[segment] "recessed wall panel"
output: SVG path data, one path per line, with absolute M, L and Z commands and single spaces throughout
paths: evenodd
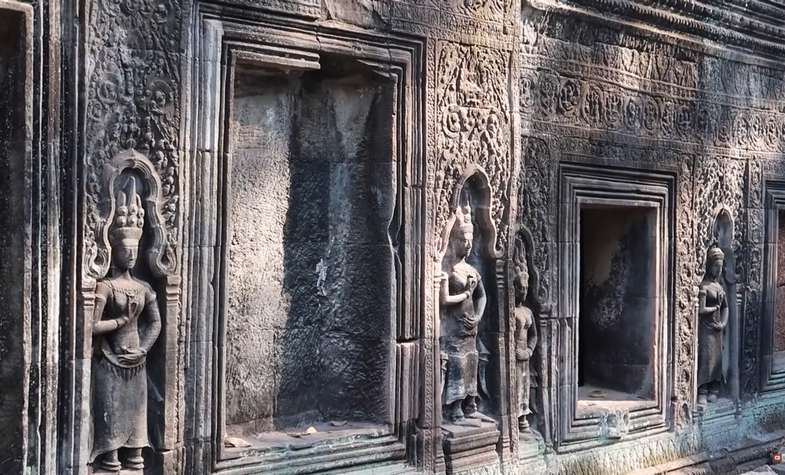
M 389 395 L 386 391 L 396 288 L 394 264 L 388 229 L 395 209 L 396 164 L 392 159 L 391 146 L 393 135 L 392 88 L 366 73 L 328 66 L 321 71 L 290 75 L 239 69 L 236 77 L 230 127 L 231 161 L 227 179 L 225 301 L 225 419 L 228 434 L 266 442 L 265 432 L 296 430 L 314 425 L 372 424 L 385 422 Z

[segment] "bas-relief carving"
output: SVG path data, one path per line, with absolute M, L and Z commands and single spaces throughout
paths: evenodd
M 112 256 L 110 276 L 97 282 L 93 333 L 95 337 L 92 373 L 93 380 L 92 409 L 94 426 L 92 452 L 89 461 L 108 471 L 119 472 L 121 464 L 118 454 L 119 449 L 127 449 L 122 467 L 135 470 L 144 468 L 142 449 L 150 446 L 147 423 L 148 380 L 146 359 L 161 330 L 161 322 L 156 294 L 148 283 L 134 276 L 145 222 L 145 213 L 135 177 L 128 175 L 121 177 L 115 200 L 117 207 L 109 233 L 112 246 Z
M 551 157 L 548 146 L 544 140 L 532 137 L 523 137 L 523 149 L 518 205 L 518 218 L 516 222 L 521 223 L 523 227 L 530 231 L 535 249 L 540 249 L 536 254 L 527 256 L 533 263 L 538 272 L 538 284 L 536 288 L 528 290 L 535 293 L 540 302 L 548 302 L 551 298 L 551 273 L 553 266 L 552 246 L 555 242 L 555 231 L 556 201 L 552 196 L 555 168 L 551 162 Z
M 389 11 L 383 14 L 389 15 L 389 22 L 393 29 L 418 33 L 424 36 L 458 39 L 466 39 L 470 42 L 497 42 L 501 39 L 508 42 L 514 41 L 513 36 L 517 30 L 514 2 L 510 0 L 391 0 L 389 4 Z
M 496 227 L 498 240 L 494 245 L 501 246 L 506 242 L 508 224 L 506 217 L 512 167 L 511 158 L 511 120 L 508 84 L 511 53 L 478 46 L 467 46 L 441 41 L 438 51 L 435 92 L 436 137 L 435 142 L 436 154 L 432 178 L 435 192 L 434 200 L 436 211 L 435 231 L 443 229 L 449 216 L 449 203 L 462 172 L 471 164 L 482 166 L 489 178 L 489 184 L 493 194 L 491 198 L 491 214 Z
M 555 72 L 544 68 L 535 70 L 529 69 L 522 73 L 521 105 L 525 122 L 536 128 L 540 121 L 567 126 L 613 131 L 622 134 L 633 134 L 648 138 L 667 139 L 697 145 L 778 152 L 785 148 L 785 140 L 781 134 L 785 124 L 785 116 L 774 110 L 764 112 L 709 102 L 685 94 L 681 97 L 663 96 L 645 89 L 639 89 L 638 82 L 633 78 L 614 83 L 598 80 L 593 72 L 583 71 L 584 77 L 574 78 L 571 71 Z
M 440 384 L 436 389 L 443 415 L 440 429 L 445 467 L 448 473 L 455 473 L 472 465 L 490 467 L 496 465 L 499 457 L 496 448 L 504 427 L 500 427 L 498 421 L 504 414 L 500 408 L 505 402 L 499 400 L 506 391 L 506 376 L 501 374 L 500 367 L 505 366 L 504 353 L 505 330 L 497 330 L 504 309 L 499 308 L 500 259 L 493 245 L 496 233 L 491 213 L 493 195 L 488 176 L 480 166 L 472 165 L 463 171 L 449 206 L 454 211 L 441 233 L 439 243 L 439 269 L 442 275 L 438 280 L 439 323 L 440 331 L 438 356 L 441 363 Z
M 705 263 L 706 267 L 703 280 L 700 284 L 698 314 L 699 321 L 698 342 L 698 366 L 697 370 L 698 404 L 704 406 L 709 402 L 716 402 L 720 393 L 720 385 L 725 382 L 727 374 L 726 364 L 727 356 L 726 340 L 725 335 L 729 317 L 728 297 L 724 286 L 720 281 L 723 271 L 725 255 L 720 248 L 715 246 L 708 250 Z
M 700 148 L 689 148 L 690 144 L 775 152 L 781 149 L 782 119 L 779 114 L 777 91 L 782 89 L 781 74 L 767 67 L 744 64 L 710 56 L 673 44 L 653 42 L 633 34 L 554 14 L 528 17 L 524 23 L 523 62 L 530 68 L 521 74 L 521 107 L 524 126 L 558 134 L 561 129 L 550 124 L 572 125 L 602 131 L 620 131 L 619 140 L 634 143 L 631 133 L 643 137 L 669 140 L 676 148 L 703 153 Z M 723 166 L 730 164 L 728 176 L 716 183 L 715 161 L 696 157 L 687 161 L 680 175 L 677 194 L 682 205 L 677 206 L 677 319 L 680 323 L 677 344 L 678 371 L 676 391 L 682 401 L 690 401 L 691 374 L 689 370 L 695 354 L 694 311 L 697 300 L 692 276 L 703 274 L 703 253 L 711 238 L 709 229 L 714 210 L 705 208 L 705 203 L 718 203 L 709 197 L 718 186 L 727 191 L 721 204 L 728 206 L 737 223 L 734 250 L 749 257 L 738 261 L 738 274 L 747 280 L 744 294 L 743 339 L 741 378 L 742 391 L 748 394 L 754 390 L 754 376 L 757 369 L 757 335 L 755 330 L 760 298 L 761 249 L 753 235 L 753 227 L 760 228 L 760 214 L 744 209 L 745 160 L 719 160 Z M 760 171 L 752 171 L 755 161 L 750 161 L 749 184 L 750 194 L 760 188 Z M 687 176 L 693 160 L 697 164 L 694 202 L 690 180 L 681 180 L 681 175 Z M 690 411 L 678 409 L 677 419 Z M 691 213 L 692 202 L 702 209 Z M 599 85 L 592 78 L 605 79 Z M 577 37 L 585 39 L 578 42 L 569 39 Z
M 761 343 L 761 334 L 759 330 L 761 324 L 763 311 L 764 265 L 763 248 L 765 239 L 763 189 L 764 191 L 763 161 L 756 157 L 751 157 L 747 163 L 748 169 L 747 188 L 748 205 L 745 211 L 747 220 L 746 224 L 745 239 L 742 244 L 742 253 L 739 259 L 743 268 L 742 275 L 746 277 L 743 307 L 739 317 L 741 321 L 741 365 L 739 377 L 740 393 L 745 398 L 752 394 L 758 389 L 760 366 L 759 350 Z
M 318 18 L 322 13 L 322 4 L 317 0 L 228 0 L 229 4 L 274 11 L 311 18 Z
M 162 183 L 161 212 L 165 222 L 171 254 L 177 246 L 178 168 L 179 91 L 180 69 L 179 65 L 181 6 L 177 0 L 125 2 L 118 0 L 106 0 L 93 4 L 89 12 L 87 71 L 87 105 L 85 186 L 84 273 L 96 277 L 105 272 L 111 259 L 108 249 L 100 243 L 99 229 L 105 225 L 100 197 L 109 193 L 101 180 L 103 166 L 122 149 L 134 149 L 144 152 L 154 164 Z
M 149 379 L 156 389 L 149 391 L 151 399 L 161 403 L 147 408 L 153 415 L 149 420 L 149 442 L 158 449 L 173 448 L 178 438 L 177 392 L 181 379 L 177 374 L 179 290 L 180 276 L 174 272 L 178 265 L 179 179 L 180 94 L 182 5 L 179 0 L 143 0 L 131 2 L 120 0 L 104 0 L 87 4 L 79 20 L 85 39 L 79 94 L 85 105 L 84 121 L 79 129 L 84 148 L 83 166 L 79 170 L 82 182 L 80 243 L 81 303 L 75 324 L 77 339 L 87 339 L 91 336 L 82 332 L 82 321 L 89 322 L 94 316 L 95 281 L 104 278 L 114 260 L 108 230 L 113 223 L 112 180 L 106 179 L 130 167 L 146 186 L 136 189 L 142 196 L 146 222 L 142 246 L 147 272 L 157 279 L 155 284 L 161 309 L 161 334 L 145 362 Z M 88 404 L 75 399 L 69 408 L 77 422 L 65 431 L 64 444 L 73 464 L 86 464 L 90 456 Z M 91 395 L 89 373 L 76 368 L 70 375 L 71 383 L 85 399 Z M 156 451 L 155 464 L 162 463 L 166 470 L 175 470 L 174 451 Z
M 488 228 L 483 230 L 483 246 L 494 250 L 486 254 L 495 256 L 505 244 L 508 223 L 506 218 L 512 165 L 512 120 L 508 81 L 513 58 L 512 52 L 435 40 L 427 50 L 427 77 L 431 78 L 426 95 L 426 113 L 430 118 L 426 138 L 429 151 L 427 173 L 427 200 L 425 208 L 433 242 L 439 240 L 456 205 L 453 201 L 465 170 L 478 166 L 485 169 L 489 193 L 488 206 L 492 209 L 483 209 L 483 215 L 490 215 L 492 222 Z M 424 358 L 423 369 L 426 380 L 439 371 L 439 349 L 430 347 L 429 336 L 436 334 L 434 318 L 426 318 L 423 330 L 425 354 L 436 354 L 436 358 Z M 432 439 L 439 430 L 435 425 L 439 418 L 430 404 L 425 403 L 422 409 L 423 438 Z M 441 449 L 426 442 L 423 447 L 423 467 L 427 470 L 435 469 L 441 462 Z M 432 254 L 436 265 L 425 276 L 437 280 L 445 247 Z M 424 401 L 432 401 L 439 398 L 440 388 L 425 383 L 423 393 Z M 439 300 L 437 287 L 433 299 L 426 299 L 424 311 L 428 315 L 437 315 L 432 305 Z
M 440 287 L 441 326 L 440 347 L 442 374 L 442 400 L 446 419 L 455 424 L 462 424 L 466 418 L 477 419 L 485 418 L 478 410 L 480 382 L 480 358 L 487 358 L 488 352 L 479 338 L 479 326 L 487 304 L 487 296 L 480 271 L 465 261 L 471 252 L 474 239 L 474 227 L 472 221 L 472 210 L 466 193 L 455 214 L 455 221 L 450 232 L 448 249 L 442 263 L 443 272 Z
M 675 258 L 675 279 L 676 291 L 675 314 L 677 325 L 675 350 L 678 369 L 675 376 L 675 396 L 674 421 L 678 427 L 684 427 L 691 422 L 691 406 L 694 378 L 693 368 L 696 352 L 696 342 L 694 304 L 697 300 L 694 281 L 695 269 L 693 265 L 693 248 L 695 244 L 693 233 L 695 222 L 693 211 L 694 200 L 693 177 L 693 157 L 686 154 L 678 164 L 678 175 L 676 189 Z
M 638 135 L 642 137 L 667 139 L 704 146 L 779 152 L 785 149 L 785 117 L 781 112 L 781 95 L 775 92 L 784 89 L 781 74 L 769 68 L 724 60 L 671 44 L 656 42 L 587 22 L 547 14 L 533 16 L 525 20 L 522 62 L 525 66 L 521 73 L 521 107 L 523 118 L 533 120 L 532 126 L 543 127 L 538 121 Z
M 531 388 L 533 380 L 532 367 L 532 359 L 537 343 L 537 324 L 532 311 L 527 305 L 527 301 L 529 286 L 529 275 L 527 258 L 523 240 L 516 235 L 513 253 L 513 260 L 514 278 L 513 283 L 515 295 L 514 320 L 513 330 L 515 346 L 515 362 L 517 375 L 517 393 L 518 401 L 517 416 L 520 431 L 524 432 L 530 429 L 529 417 L 532 413 L 531 401 Z
M 593 0 L 577 2 L 569 0 L 560 0 L 556 4 L 571 4 L 581 7 L 589 7 L 603 12 L 610 11 L 625 19 L 655 25 L 668 31 L 678 31 L 711 39 L 719 43 L 724 48 L 737 46 L 746 49 L 754 49 L 759 55 L 767 55 L 777 58 L 785 51 L 780 44 L 785 35 L 785 30 L 769 18 L 776 18 L 780 12 L 773 6 L 759 1 L 745 2 L 744 8 L 731 10 L 727 5 L 722 7 L 690 0 L 662 1 L 648 2 L 644 4 L 627 0 Z
M 619 29 L 581 17 L 560 15 L 550 12 L 533 11 L 523 18 L 523 51 L 527 54 L 541 56 L 543 61 L 566 65 L 566 62 L 573 62 L 578 67 L 602 66 L 607 71 L 593 71 L 598 77 L 621 78 L 620 73 L 630 74 L 644 81 L 652 80 L 671 91 L 673 86 L 681 87 L 684 93 L 691 91 L 709 97 L 723 94 L 726 100 L 735 103 L 748 103 L 750 99 L 762 99 L 773 104 L 780 101 L 785 83 L 779 69 L 752 61 L 748 63 L 713 55 L 711 51 L 676 41 L 665 35 L 647 35 L 631 29 Z

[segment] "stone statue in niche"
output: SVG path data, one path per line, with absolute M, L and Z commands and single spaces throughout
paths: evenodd
M 725 378 L 723 367 L 724 337 L 724 332 L 728 323 L 729 313 L 726 292 L 720 280 L 724 264 L 724 253 L 719 247 L 713 246 L 707 252 L 705 273 L 699 289 L 698 380 L 698 405 L 705 405 L 718 399 L 720 387 Z
M 527 416 L 533 413 L 530 407 L 531 376 L 530 361 L 537 344 L 537 330 L 532 310 L 526 304 L 529 285 L 529 276 L 523 239 L 516 237 L 513 257 L 515 302 L 514 317 L 514 328 L 515 350 L 518 390 L 518 418 L 520 431 L 530 431 L 530 426 Z
M 161 331 L 161 322 L 156 295 L 150 285 L 134 276 L 133 272 L 139 253 L 139 245 L 143 230 L 145 215 L 141 199 L 136 190 L 136 182 L 132 176 L 121 176 L 116 198 L 116 210 L 109 236 L 112 249 L 112 264 L 109 277 L 97 282 L 93 331 L 94 339 L 92 406 L 94 426 L 91 462 L 105 470 L 117 472 L 121 469 L 118 449 L 124 449 L 125 458 L 122 467 L 139 470 L 145 467 L 141 449 L 149 446 L 147 423 L 147 386 L 146 357 Z
M 445 418 L 454 423 L 461 423 L 467 418 L 485 420 L 489 419 L 478 411 L 478 380 L 480 357 L 478 334 L 479 325 L 486 305 L 487 298 L 480 274 L 476 268 L 465 261 L 472 249 L 474 227 L 472 223 L 471 208 L 466 198 L 456 211 L 456 219 L 449 236 L 449 246 L 443 261 L 443 272 L 440 285 L 440 304 L 442 308 L 442 334 L 440 338 L 440 346 L 443 381 L 443 406 L 445 413 Z

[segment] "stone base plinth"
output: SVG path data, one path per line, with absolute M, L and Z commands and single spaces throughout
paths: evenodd
M 478 420 L 467 420 L 466 425 L 446 424 L 442 426 L 444 436 L 443 443 L 446 468 L 446 473 L 451 474 L 464 472 L 470 467 L 498 465 L 499 460 L 496 448 L 500 435 L 495 423 L 487 422 L 482 422 Z

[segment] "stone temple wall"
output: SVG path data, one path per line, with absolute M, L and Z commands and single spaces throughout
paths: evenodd
M 0 327 L 0 473 L 126 473 L 174 474 L 243 473 L 661 473 L 679 470 L 725 473 L 761 464 L 785 436 L 785 366 L 780 217 L 785 217 L 785 6 L 778 1 L 486 0 L 0 0 L 0 138 L 3 172 Z

